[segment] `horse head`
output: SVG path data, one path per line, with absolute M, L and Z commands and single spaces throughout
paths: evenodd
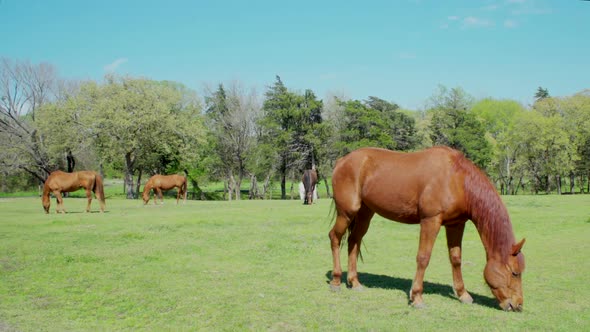
M 521 275 L 525 267 L 524 256 L 521 250 L 525 240 L 523 239 L 518 243 L 513 245 L 511 254 L 505 264 L 500 259 L 490 258 L 487 263 L 484 272 L 484 277 L 493 294 L 499 302 L 500 307 L 506 311 L 522 311 L 523 307 L 523 301 L 522 282 Z
M 142 193 L 142 198 L 145 206 L 148 202 L 149 202 L 150 198 L 149 190 L 144 190 L 143 195 Z

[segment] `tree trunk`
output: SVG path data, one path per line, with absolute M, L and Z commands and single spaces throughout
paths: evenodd
M 142 170 L 140 169 L 138 173 L 138 176 L 136 184 L 136 194 L 137 192 L 139 197 L 141 182 L 142 174 Z
M 251 200 L 256 199 L 258 196 L 258 191 L 256 175 L 255 174 L 251 174 L 250 179 L 249 198 Z
M 329 187 L 328 182 L 326 178 L 323 179 L 324 182 L 327 194 L 327 198 L 332 198 L 332 196 L 330 190 L 330 185 Z M 318 192 L 318 196 L 319 198 L 319 194 Z
M 234 184 L 235 182 L 234 188 L 235 196 L 235 200 L 241 200 L 241 184 L 242 180 L 240 175 L 237 180 L 237 182 L 234 177 Z
M 520 175 L 518 183 L 515 187 L 514 190 L 513 195 L 517 195 L 518 191 L 518 190 L 521 186 L 522 185 L 522 181 L 523 177 L 521 176 Z
M 67 171 L 68 173 L 72 173 L 74 171 L 75 165 L 75 160 L 71 150 L 68 150 L 66 154 Z
M 127 199 L 133 199 L 135 198 L 133 178 L 133 169 L 134 161 L 131 155 L 131 153 L 126 153 L 125 157 L 124 184 L 126 196 Z
M 562 194 L 561 189 L 561 177 L 560 175 L 556 175 L 556 178 L 557 194 L 560 195 Z
M 272 199 L 272 189 L 270 186 L 270 181 L 272 174 L 272 172 L 269 172 L 266 177 L 265 180 L 263 187 L 263 191 L 262 196 L 265 197 L 266 193 L 269 192 L 269 199 Z

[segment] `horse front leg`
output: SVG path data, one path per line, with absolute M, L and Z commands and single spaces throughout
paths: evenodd
M 465 227 L 464 221 L 457 224 L 445 226 L 446 232 L 447 244 L 449 252 L 449 257 L 452 268 L 453 282 L 455 294 L 459 298 L 461 302 L 469 304 L 473 303 L 473 299 L 469 293 L 465 289 L 461 268 L 462 239 Z
M 422 295 L 423 293 L 423 283 L 425 271 L 428 266 L 434 244 L 442 223 L 441 216 L 436 216 L 434 217 L 422 219 L 420 225 L 420 237 L 418 253 L 416 258 L 417 264 L 417 269 L 416 273 L 409 296 L 410 298 L 411 305 L 417 308 L 421 308 L 425 307 Z
M 56 199 L 56 213 L 64 213 L 65 215 L 65 210 L 63 204 L 63 198 L 60 191 L 55 190 L 53 193 Z
M 335 291 L 339 291 L 341 283 L 342 269 L 340 261 L 340 248 L 341 240 L 347 229 L 349 222 L 348 218 L 344 216 L 338 215 L 335 223 L 328 235 L 329 235 L 333 260 L 332 279 L 330 283 L 331 290 Z

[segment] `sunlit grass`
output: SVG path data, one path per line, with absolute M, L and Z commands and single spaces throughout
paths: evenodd
M 558 196 L 505 196 L 517 238 L 527 237 L 524 249 L 528 266 L 524 275 L 525 311 L 519 314 L 501 312 L 482 278 L 486 255 L 474 227 L 469 223 L 464 240 L 464 276 L 467 288 L 475 298 L 475 305 L 463 305 L 452 297 L 452 281 L 443 234 L 439 235 L 430 265 L 426 272 L 425 297 L 428 307 L 422 311 L 409 308 L 407 295 L 415 270 L 418 228 L 375 218 L 365 239 L 364 261 L 359 264 L 360 278 L 367 288 L 366 292 L 329 292 L 327 283 L 332 265 L 327 234 L 331 226 L 329 215 L 330 201 L 322 198 L 314 206 L 304 206 L 298 201 L 192 201 L 177 206 L 171 198 L 163 206 L 143 205 L 140 200 L 107 199 L 107 213 L 84 213 L 85 199 L 66 198 L 66 215 L 54 214 L 54 199 L 50 215 L 44 215 L 39 198 L 0 198 L 0 330 L 48 331 L 147 330 L 274 330 L 278 331 L 339 330 L 421 330 L 588 330 L 590 311 L 590 286 L 587 281 L 590 270 L 590 195 Z M 93 201 L 93 211 L 99 210 Z

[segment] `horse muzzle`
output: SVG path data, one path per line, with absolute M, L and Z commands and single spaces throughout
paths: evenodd
M 522 312 L 523 310 L 523 305 L 521 304 L 514 305 L 511 301 L 507 301 L 507 303 L 501 306 L 504 311 L 511 312 Z

